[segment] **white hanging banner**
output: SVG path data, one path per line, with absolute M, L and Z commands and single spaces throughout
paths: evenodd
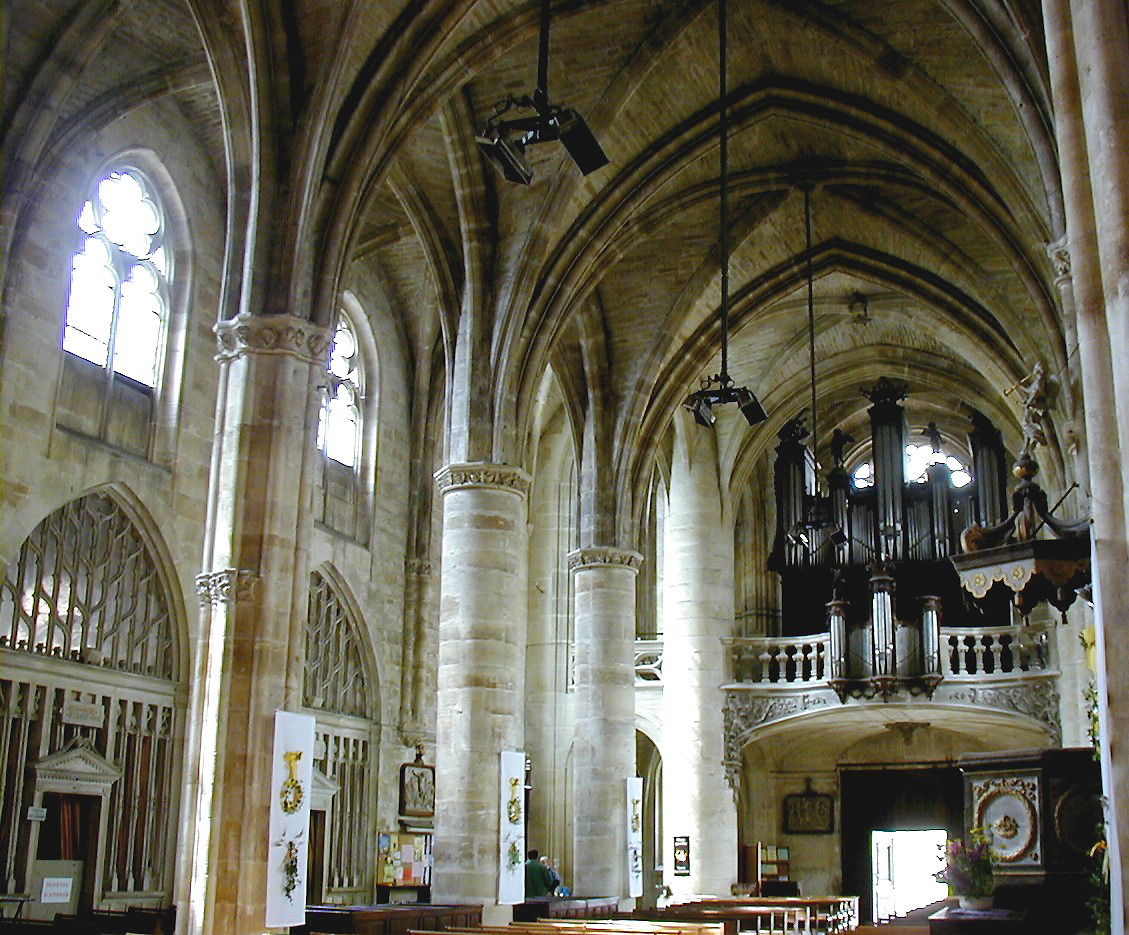
M 499 872 L 498 905 L 511 905 L 525 902 L 525 796 L 524 783 L 526 755 L 520 751 L 502 751 L 500 755 L 500 795 Z
M 627 880 L 629 897 L 641 897 L 643 893 L 643 841 L 642 837 L 643 793 L 643 781 L 641 777 L 629 777 L 626 781 L 626 811 L 627 827 L 626 831 L 627 851 Z
M 309 821 L 315 729 L 315 717 L 278 710 L 275 716 L 275 730 L 272 763 L 265 926 L 279 927 L 305 924 Z

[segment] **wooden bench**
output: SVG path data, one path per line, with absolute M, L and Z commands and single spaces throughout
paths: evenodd
M 303 933 L 333 935 L 406 935 L 410 931 L 435 932 L 450 928 L 481 925 L 483 907 L 479 904 L 457 905 L 425 904 L 379 904 L 372 906 L 316 906 L 307 908 L 305 925 L 292 927 L 291 932 L 299 935 Z
M 805 910 L 804 927 L 800 931 L 833 935 L 851 930 L 858 922 L 858 896 L 821 896 L 817 897 L 773 896 L 717 898 L 706 899 L 679 905 L 718 907 L 723 908 L 749 906 L 781 906 Z
M 553 897 L 545 897 L 527 901 L 513 906 L 513 921 L 518 922 L 535 921 L 541 919 L 589 919 L 612 918 L 618 910 L 618 899 L 614 897 L 561 898 Z
M 858 923 L 857 897 L 743 897 L 745 898 L 705 899 L 673 905 L 661 909 L 634 913 L 635 918 L 644 917 L 659 919 L 709 920 L 730 921 L 737 931 L 807 935 L 837 935 L 848 931 Z

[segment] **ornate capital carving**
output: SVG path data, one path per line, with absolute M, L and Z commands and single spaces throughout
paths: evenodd
M 244 569 L 227 568 L 219 571 L 201 574 L 196 577 L 196 592 L 202 606 L 253 601 L 256 595 L 260 578 L 256 572 Z
M 332 335 L 329 330 L 303 319 L 286 315 L 260 316 L 241 313 L 233 319 L 219 322 L 213 327 L 217 337 L 217 361 L 228 361 L 247 354 L 288 355 L 311 364 L 325 365 Z
M 441 495 L 460 488 L 493 488 L 514 492 L 523 498 L 527 498 L 531 483 L 531 477 L 519 467 L 509 465 L 481 462 L 473 463 L 450 464 L 435 473 L 435 480 L 438 491 Z
M 594 546 L 574 550 L 568 554 L 568 567 L 571 572 L 577 569 L 608 566 L 628 568 L 635 573 L 639 570 L 643 559 L 642 555 L 636 551 L 609 546 Z
M 1067 237 L 1065 236 L 1047 244 L 1046 249 L 1054 270 L 1055 276 L 1054 282 L 1057 287 L 1072 279 L 1072 262 Z

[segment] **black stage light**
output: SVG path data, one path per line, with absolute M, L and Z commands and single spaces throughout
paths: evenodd
M 716 417 L 712 411 L 710 399 L 700 394 L 692 394 L 686 401 L 686 407 L 692 413 L 697 424 L 707 427 L 711 426 L 716 422 Z
M 736 401 L 739 409 L 746 419 L 749 425 L 755 425 L 767 420 L 767 414 L 761 404 L 752 392 L 743 388 L 736 391 Z
M 838 547 L 844 545 L 848 542 L 848 537 L 842 528 L 836 525 L 831 527 L 828 536 L 829 541 L 833 546 Z
M 502 129 L 490 123 L 484 130 L 482 135 L 476 137 L 476 142 L 483 153 L 502 173 L 507 180 L 527 185 L 531 182 L 533 175 L 532 169 L 524 158 L 524 142 L 510 138 Z
M 608 164 L 609 160 L 584 119 L 575 110 L 566 110 L 561 113 L 559 120 L 559 138 L 581 172 L 586 175 Z

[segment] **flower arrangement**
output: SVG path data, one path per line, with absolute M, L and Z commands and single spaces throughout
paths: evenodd
M 949 839 L 942 848 L 945 867 L 933 875 L 937 880 L 948 884 L 952 893 L 958 896 L 973 897 L 990 897 L 994 889 L 993 858 L 988 839 L 981 829 L 973 829 L 969 832 L 968 843 L 959 839 Z

